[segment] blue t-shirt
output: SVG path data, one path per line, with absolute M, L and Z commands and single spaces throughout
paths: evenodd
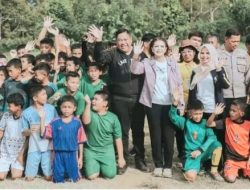
M 52 138 L 53 144 L 53 149 L 56 151 L 74 151 L 78 150 L 78 144 L 82 143 L 86 141 L 86 136 L 81 122 L 77 117 L 73 117 L 71 121 L 69 123 L 65 123 L 61 118 L 57 118 L 51 122 L 47 127 L 46 125 L 45 137 L 50 138 Z
M 40 123 L 41 123 L 39 114 L 34 106 L 31 106 L 29 107 L 23 111 L 22 116 L 22 131 L 24 131 L 31 128 L 33 126 L 40 127 Z M 49 140 L 47 139 L 41 138 L 40 130 L 37 131 L 37 132 L 30 135 L 29 142 L 29 147 L 28 152 L 34 152 L 39 151 L 44 152 L 52 148 L 52 147 L 49 146 Z M 45 126 L 50 124 L 49 123 L 54 120 L 53 119 L 57 117 L 58 115 L 55 108 L 51 105 L 50 104 L 46 104 L 42 107 L 44 107 L 45 115 Z

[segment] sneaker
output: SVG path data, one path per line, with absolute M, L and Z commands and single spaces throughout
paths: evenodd
M 214 173 L 210 172 L 211 177 L 215 180 L 218 181 L 223 182 L 224 180 L 224 179 L 218 172 Z
M 153 176 L 158 177 L 162 177 L 163 172 L 163 168 L 155 168 L 153 172 Z
M 136 154 L 136 150 L 134 146 L 129 152 L 130 157 L 131 156 L 135 156 Z
M 149 171 L 150 173 L 150 168 L 148 167 L 147 166 L 144 160 L 136 160 L 135 163 L 135 167 L 141 171 L 144 172 L 148 173 Z
M 164 169 L 163 170 L 163 174 L 162 172 L 163 177 L 168 178 L 172 178 L 172 169 L 170 168 L 166 168 Z

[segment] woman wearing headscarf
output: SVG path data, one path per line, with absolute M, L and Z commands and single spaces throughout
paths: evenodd
M 193 71 L 191 77 L 189 93 L 188 104 L 191 104 L 193 100 L 198 99 L 203 103 L 204 107 L 204 115 L 203 117 L 207 119 L 213 112 L 216 104 L 220 103 L 224 103 L 223 94 L 223 89 L 228 89 L 230 84 L 225 71 L 223 67 L 223 62 L 219 62 L 218 55 L 216 49 L 212 45 L 208 44 L 204 44 L 200 50 L 199 57 L 200 63 Z

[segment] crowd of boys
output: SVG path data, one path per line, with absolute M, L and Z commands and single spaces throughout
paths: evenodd
M 145 115 L 144 108 L 138 101 L 144 79 L 144 75 L 135 75 L 131 73 L 130 68 L 133 51 L 131 34 L 125 29 L 120 29 L 115 33 L 116 45 L 105 49 L 102 42 L 103 29 L 92 25 L 84 36 L 81 44 L 74 44 L 70 46 L 70 41 L 54 25 L 52 17 L 46 17 L 37 41 L 29 42 L 25 45 L 18 46 L 15 51 L 11 51 L 11 58 L 7 59 L 4 54 L 0 54 L 0 108 L 1 112 L 0 129 L 0 180 L 4 180 L 10 170 L 12 179 L 21 178 L 24 170 L 25 179 L 31 182 L 40 172 L 46 180 L 52 180 L 57 183 L 66 181 L 65 179 L 75 182 L 84 176 L 91 180 L 101 176 L 105 178 L 113 178 L 118 173 L 124 173 L 128 165 L 128 158 L 131 154 L 135 154 L 135 167 L 144 172 L 150 172 L 145 160 L 144 137 L 143 131 Z M 184 152 L 185 158 L 183 166 L 184 176 L 188 181 L 194 181 L 204 161 L 212 158 L 211 167 L 211 172 L 217 171 L 223 148 L 226 156 L 224 165 L 224 176 L 227 182 L 235 182 L 239 169 L 243 169 L 243 176 L 250 178 L 250 122 L 246 120 L 249 116 L 247 107 L 249 91 L 250 77 L 249 61 L 250 51 L 250 36 L 246 38 L 247 51 L 237 48 L 240 41 L 240 34 L 236 31 L 225 35 L 225 45 L 220 49 L 218 37 L 214 35 L 208 35 L 208 42 L 214 45 L 220 53 L 221 58 L 227 62 L 225 69 L 229 76 L 230 88 L 224 91 L 225 104 L 216 105 L 215 110 L 208 120 L 202 119 L 203 113 L 203 104 L 199 101 L 194 101 L 188 108 L 189 116 L 185 118 L 179 115 L 177 111 L 178 93 L 173 97 L 173 104 L 169 113 L 172 122 L 176 127 L 184 131 Z M 142 59 L 149 56 L 149 43 L 156 36 L 152 34 L 146 34 L 142 39 L 144 43 L 144 50 L 140 57 Z M 210 126 L 225 130 L 225 147 L 220 144 Z M 199 48 L 202 43 L 203 37 L 200 32 L 193 32 L 187 37 Z M 128 138 L 130 129 L 132 129 L 133 147 L 129 152 L 129 142 Z M 238 72 L 244 72 L 244 78 L 234 78 Z M 216 116 L 222 113 L 226 113 L 223 119 L 217 121 Z M 168 40 L 169 46 L 175 46 L 173 36 Z M 35 57 L 34 48 L 38 48 L 40 52 Z M 174 47 L 168 56 L 175 56 Z M 52 34 L 53 38 L 45 37 L 48 33 Z M 248 60 L 246 65 L 244 59 Z

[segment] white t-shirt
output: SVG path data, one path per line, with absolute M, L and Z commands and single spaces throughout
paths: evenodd
M 215 90 L 212 76 L 210 75 L 212 74 L 208 74 L 208 75 L 199 82 L 198 81 L 197 88 L 197 99 L 201 101 L 203 103 L 204 107 L 204 112 L 207 113 L 213 113 L 213 112 L 215 108 Z
M 11 161 L 15 161 L 24 144 L 25 140 L 25 138 L 22 134 L 22 125 L 21 118 L 17 119 L 14 119 L 12 114 L 8 112 L 7 112 L 5 113 L 4 113 L 0 122 L 0 130 L 5 132 L 4 133 L 3 138 L 2 138 L 0 146 L 0 158 L 4 158 L 9 160 Z
M 170 105 L 171 103 L 171 97 L 169 87 L 167 71 L 167 63 L 165 62 L 163 63 L 156 61 L 156 81 L 153 93 L 152 99 L 152 103 L 162 105 Z

